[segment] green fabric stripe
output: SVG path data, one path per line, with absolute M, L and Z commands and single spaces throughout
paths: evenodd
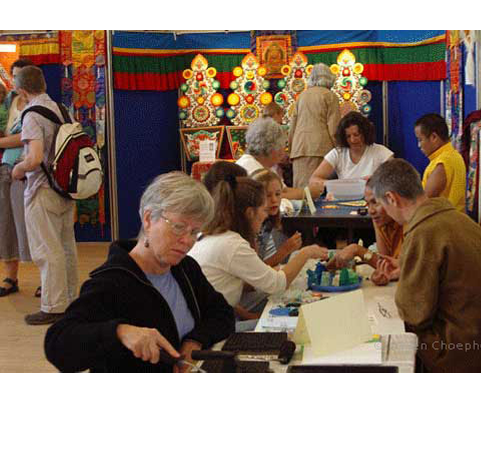
M 178 55 L 165 58 L 149 56 L 127 56 L 113 55 L 113 63 L 114 71 L 133 73 L 143 73 L 147 72 L 162 73 L 182 71 L 190 67 L 193 57 L 190 53 L 190 55 Z M 227 55 L 205 55 L 208 61 L 210 67 L 214 67 L 221 72 L 230 72 L 235 67 L 240 65 L 242 60 L 246 54 L 229 54 Z
M 445 50 L 446 48 L 444 43 L 434 44 L 414 47 L 400 48 L 370 48 L 350 49 L 355 56 L 357 61 L 367 64 L 406 64 L 421 63 L 443 61 L 445 58 Z M 334 52 L 314 53 L 307 54 L 309 63 L 314 64 L 322 62 L 329 65 L 337 62 L 337 57 L 341 51 Z

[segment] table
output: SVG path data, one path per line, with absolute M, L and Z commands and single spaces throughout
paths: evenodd
M 405 332 L 404 325 L 398 314 L 394 299 L 396 283 L 391 283 L 386 286 L 376 286 L 369 280 L 365 278 L 363 282 L 362 289 L 373 333 L 381 335 L 382 349 L 382 365 L 398 367 L 400 373 L 412 373 L 415 369 L 415 357 L 418 340 L 415 334 Z M 262 326 L 262 320 L 270 317 L 269 311 L 277 306 L 284 305 L 287 299 L 292 299 L 306 290 L 307 269 L 313 269 L 317 261 L 309 260 L 284 295 L 269 296 L 270 297 L 255 331 L 268 331 Z M 357 267 L 357 272 L 364 277 L 370 276 L 374 269 L 367 265 L 362 265 Z M 288 367 L 272 362 L 270 367 L 279 372 L 286 371 Z M 328 296 L 334 296 L 339 294 L 329 292 Z
M 282 218 L 282 224 L 286 234 L 290 235 L 295 231 L 301 231 L 303 235 L 303 240 L 307 245 L 314 242 L 313 230 L 315 227 L 324 228 L 346 229 L 348 234 L 348 243 L 353 242 L 354 234 L 354 230 L 359 229 L 373 229 L 372 223 L 369 215 L 362 216 L 357 214 L 350 214 L 360 208 L 341 205 L 342 202 L 330 202 L 320 199 L 315 202 L 316 210 L 315 214 L 311 214 L 308 209 L 304 208 L 298 211 L 292 216 L 286 216 Z M 330 208 L 335 205 L 337 208 Z

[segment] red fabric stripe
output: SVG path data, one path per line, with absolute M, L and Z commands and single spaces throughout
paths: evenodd
M 58 54 L 45 54 L 41 55 L 29 55 L 25 57 L 31 60 L 34 65 L 51 64 L 59 64 L 60 62 L 60 55 Z
M 441 80 L 446 78 L 446 61 L 435 62 L 412 64 L 365 64 L 363 74 L 368 80 L 379 81 L 410 81 Z
M 440 61 L 438 62 L 412 64 L 365 64 L 363 75 L 373 81 L 408 81 L 441 80 L 446 78 L 446 61 Z M 182 72 L 173 72 L 166 74 L 149 73 L 137 74 L 122 72 L 114 72 L 114 81 L 116 89 L 132 90 L 169 90 L 178 89 L 183 82 Z M 221 84 L 221 89 L 228 89 L 230 84 L 235 78 L 232 72 L 218 72 L 216 78 Z
M 72 170 L 81 148 L 88 147 L 92 147 L 92 142 L 87 135 L 82 135 L 82 136 L 72 139 L 67 146 L 59 160 L 56 167 L 55 176 L 57 183 L 66 193 L 68 190 L 70 178 L 70 174 Z

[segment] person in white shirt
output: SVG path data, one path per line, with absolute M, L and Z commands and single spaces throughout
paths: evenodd
M 243 167 L 249 175 L 258 170 L 264 168 L 275 171 L 274 167 L 278 164 L 282 162 L 285 156 L 285 150 L 287 137 L 281 125 L 270 117 L 261 117 L 250 124 L 246 134 L 246 152 L 236 163 Z M 303 197 L 303 188 L 296 188 L 288 187 L 283 183 L 282 197 L 288 199 L 297 199 L 301 200 Z M 312 198 L 318 198 L 322 190 L 317 183 L 309 184 Z
M 385 161 L 393 156 L 393 152 L 384 146 L 379 144 L 374 143 L 375 135 L 374 126 L 368 119 L 358 112 L 352 111 L 344 116 L 341 120 L 336 132 L 336 139 L 338 147 L 331 150 L 325 157 L 323 161 L 316 170 L 311 177 L 310 182 L 323 184 L 328 179 L 336 172 L 338 179 L 367 178 L 372 175 L 377 168 Z
M 214 218 L 204 229 L 201 236 L 189 253 L 199 264 L 205 276 L 218 292 L 222 294 L 241 320 L 256 319 L 260 317 L 260 313 L 251 313 L 239 305 L 244 285 L 247 284 L 267 294 L 281 293 L 286 290 L 309 258 L 327 259 L 327 249 L 314 245 L 303 247 L 282 269 L 277 270 L 264 263 L 256 252 L 256 238 L 267 215 L 265 190 L 261 183 L 246 177 L 237 177 L 229 176 L 227 181 L 220 181 L 214 190 L 215 213 Z

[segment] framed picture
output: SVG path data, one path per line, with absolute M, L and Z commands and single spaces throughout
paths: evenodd
M 291 56 L 291 36 L 287 35 L 274 35 L 270 36 L 260 36 L 256 38 L 256 46 L 260 64 L 264 66 L 267 71 L 265 77 L 266 79 L 275 78 L 284 78 L 285 75 L 281 73 L 281 68 L 285 65 L 289 64 L 289 60 Z
M 246 147 L 246 141 L 245 137 L 247 130 L 248 126 L 226 126 L 226 131 L 231 152 L 232 158 L 236 160 L 240 158 L 244 154 Z
M 218 158 L 223 140 L 224 130 L 225 126 L 211 126 L 213 127 L 190 128 L 179 128 L 184 154 L 188 161 L 194 162 L 199 160 L 200 146 L 201 141 L 209 140 L 216 142 L 216 158 Z

